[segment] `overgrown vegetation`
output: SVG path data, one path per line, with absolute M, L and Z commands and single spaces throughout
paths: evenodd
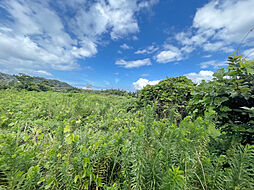
M 156 103 L 157 108 L 156 112 L 160 118 L 166 118 L 170 116 L 170 114 L 173 114 L 174 119 L 178 121 L 181 121 L 187 114 L 187 112 L 186 107 L 191 97 L 191 91 L 195 86 L 195 84 L 189 79 L 188 79 L 184 76 L 179 76 L 181 77 L 168 78 L 165 80 L 161 81 L 156 85 L 148 85 L 143 88 L 139 93 L 139 98 L 138 102 L 139 106 L 143 107 L 147 105 L 151 105 L 155 103 Z
M 197 87 L 192 93 L 193 97 L 189 105 L 189 109 L 191 114 L 196 117 L 203 115 L 205 111 L 211 109 L 215 110 L 215 116 L 214 121 L 217 127 L 224 133 L 226 138 L 234 138 L 239 140 L 243 144 L 254 144 L 254 74 L 254 62 L 243 59 L 242 60 L 242 56 L 230 55 L 228 61 L 228 66 L 226 72 L 223 68 L 218 70 L 214 75 L 214 80 L 207 83 L 204 82 Z
M 130 94 L 123 94 L 118 90 L 101 93 L 90 91 L 60 93 L 51 91 L 44 92 L 10 89 L 0 90 L 0 189 L 7 189 L 153 189 L 178 190 L 201 189 L 205 190 L 228 189 L 254 189 L 254 147 L 253 143 L 254 91 L 254 62 L 243 60 L 241 56 L 231 55 L 228 61 L 228 68 L 218 70 L 214 75 L 214 81 L 204 82 L 197 86 L 185 77 L 168 78 L 156 85 L 146 87 L 138 93 L 138 98 L 132 98 Z

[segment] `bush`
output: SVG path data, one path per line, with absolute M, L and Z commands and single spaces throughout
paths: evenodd
M 184 75 L 179 77 L 167 78 L 167 79 L 160 82 L 156 85 L 150 86 L 152 85 L 148 85 L 142 89 L 139 93 L 138 98 L 140 102 L 138 105 L 142 107 L 146 105 L 151 105 L 155 103 L 157 103 L 157 113 L 159 117 L 160 118 L 164 118 L 169 117 L 171 113 L 173 113 L 175 117 L 176 121 L 178 121 L 178 122 L 183 119 L 187 115 L 186 106 L 191 97 L 190 91 L 194 88 L 195 84 L 189 79 L 187 79 Z
M 202 82 L 198 87 L 194 89 L 192 93 L 193 97 L 190 102 L 188 108 L 191 114 L 195 117 L 203 115 L 206 110 L 213 109 L 216 113 L 214 118 L 216 125 L 226 136 L 231 138 L 235 138 L 241 141 L 241 143 L 246 144 L 248 143 L 253 144 L 254 142 L 254 123 L 253 119 L 254 115 L 254 68 L 253 70 L 254 63 L 251 61 L 247 61 L 240 56 L 234 55 L 235 54 L 229 56 L 228 61 L 228 66 L 226 71 L 223 69 L 219 69 L 214 75 L 214 80 L 207 83 Z

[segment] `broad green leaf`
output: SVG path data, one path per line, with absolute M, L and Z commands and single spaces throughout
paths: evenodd
M 73 141 L 73 134 L 71 133 L 72 134 L 68 134 L 65 140 L 66 140 L 67 144 L 71 144 Z
M 68 123 L 64 129 L 64 133 L 70 132 L 70 125 Z

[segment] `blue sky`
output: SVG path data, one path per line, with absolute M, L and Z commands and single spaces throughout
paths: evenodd
M 22 73 L 65 81 L 74 86 L 83 88 L 90 83 L 94 89 L 118 88 L 132 91 L 143 88 L 146 84 L 155 84 L 167 77 L 184 75 L 196 82 L 203 80 L 210 80 L 214 71 L 224 66 L 228 55 L 235 51 L 245 35 L 254 25 L 254 0 L 70 0 L 66 1 L 60 0 L 0 0 L 0 72 L 13 74 Z M 248 59 L 253 59 L 254 43 L 254 32 L 251 32 L 241 47 L 241 53 L 248 57 Z

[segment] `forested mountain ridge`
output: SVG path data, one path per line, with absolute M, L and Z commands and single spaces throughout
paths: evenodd
M 7 74 L 0 72 L 0 82 L 3 83 L 8 83 L 12 81 L 17 81 L 17 78 L 15 76 Z
M 62 82 L 58 80 L 50 79 L 46 79 L 42 77 L 40 77 L 30 76 L 25 74 L 13 75 L 2 73 L 0 71 L 0 89 L 4 89 L 14 87 L 14 88 L 25 89 L 33 91 L 33 90 L 38 91 L 46 91 L 51 90 L 56 91 L 60 91 L 65 90 L 63 91 L 74 89 L 76 88 L 72 86 L 65 82 Z

